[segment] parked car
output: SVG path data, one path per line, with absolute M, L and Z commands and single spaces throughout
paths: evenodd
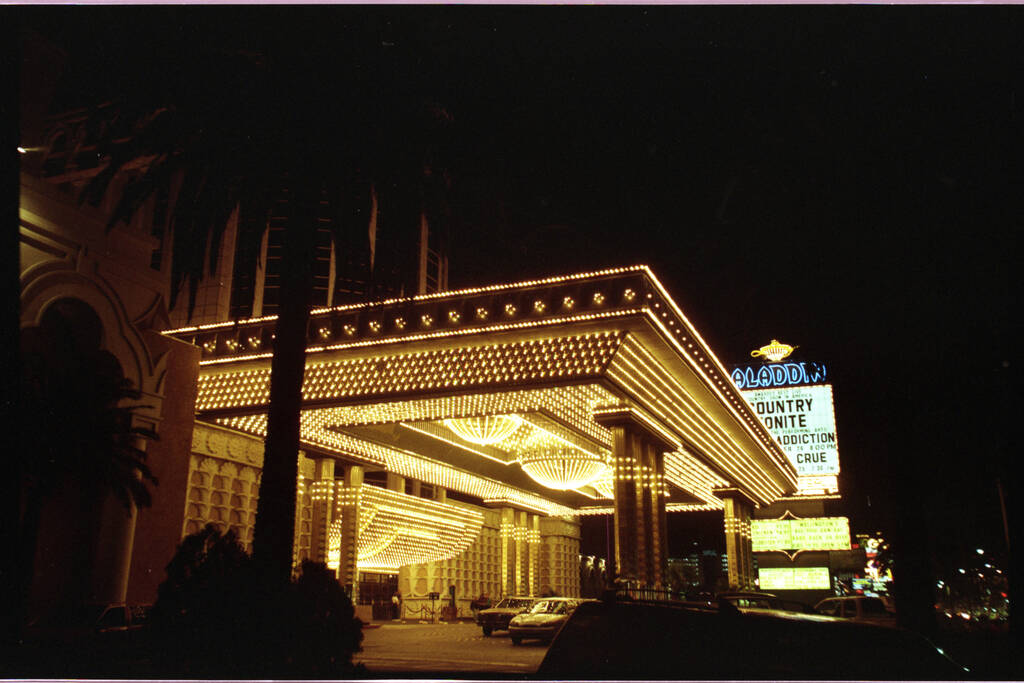
M 61 607 L 30 623 L 27 630 L 27 636 L 34 640 L 61 641 L 74 641 L 90 636 L 120 632 L 140 628 L 148 613 L 148 606 L 98 603 L 90 603 L 78 605 Z
M 742 609 L 695 604 L 620 599 L 616 597 L 580 604 L 557 633 L 536 674 L 541 679 L 763 679 L 963 679 L 967 672 L 923 637 L 903 629 L 885 628 L 817 615 Z
M 798 601 L 782 599 L 771 593 L 752 591 L 733 591 L 720 593 L 715 597 L 719 604 L 725 602 L 742 609 L 763 609 L 789 611 L 800 613 L 815 613 L 814 609 L 809 605 Z
M 843 596 L 845 597 L 826 598 L 815 605 L 814 611 L 818 614 L 885 626 L 896 626 L 896 613 L 881 598 L 869 596 Z
M 511 619 L 515 616 L 528 610 L 537 602 L 538 598 L 518 596 L 511 596 L 502 599 L 499 603 L 492 608 L 480 611 L 477 616 L 477 622 L 481 627 L 484 636 L 490 636 L 495 630 L 507 630 Z
M 582 600 L 577 599 L 552 597 L 541 600 L 532 606 L 530 610 L 513 617 L 509 624 L 510 639 L 513 645 L 518 645 L 525 639 L 538 639 L 544 641 L 550 641 Z

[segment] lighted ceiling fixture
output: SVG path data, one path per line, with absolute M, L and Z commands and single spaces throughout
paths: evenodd
M 518 460 L 523 470 L 534 480 L 546 487 L 559 490 L 573 490 L 590 484 L 607 472 L 609 468 L 604 457 L 566 445 L 545 445 L 527 449 L 519 453 Z
M 491 416 L 475 417 L 444 420 L 444 424 L 464 440 L 479 445 L 493 445 L 505 440 L 518 430 L 523 420 L 515 415 L 493 415 Z

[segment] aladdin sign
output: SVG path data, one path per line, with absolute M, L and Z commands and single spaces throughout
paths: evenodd
M 776 364 L 760 364 L 741 366 L 736 367 L 731 374 L 731 378 L 738 389 L 743 390 L 805 385 L 824 383 L 827 378 L 827 369 L 823 364 L 812 362 L 789 362 Z

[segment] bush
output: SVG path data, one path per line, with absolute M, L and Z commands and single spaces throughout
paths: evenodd
M 345 678 L 357 674 L 351 656 L 360 650 L 362 622 L 354 617 L 353 603 L 324 564 L 304 562 L 299 577 L 283 587 L 273 587 L 262 580 L 250 556 L 242 548 L 232 532 L 222 535 L 210 524 L 204 530 L 185 538 L 167 569 L 168 579 L 161 585 L 149 626 L 154 645 L 155 666 L 167 677 L 210 678 Z

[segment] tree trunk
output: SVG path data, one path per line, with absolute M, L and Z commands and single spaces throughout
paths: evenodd
M 319 187 L 315 180 L 294 176 L 288 179 L 291 195 L 282 257 L 280 299 L 274 342 L 265 452 L 253 544 L 254 558 L 269 582 L 283 584 L 289 581 L 292 573 L 302 384 L 312 292 L 312 269 L 319 200 Z

